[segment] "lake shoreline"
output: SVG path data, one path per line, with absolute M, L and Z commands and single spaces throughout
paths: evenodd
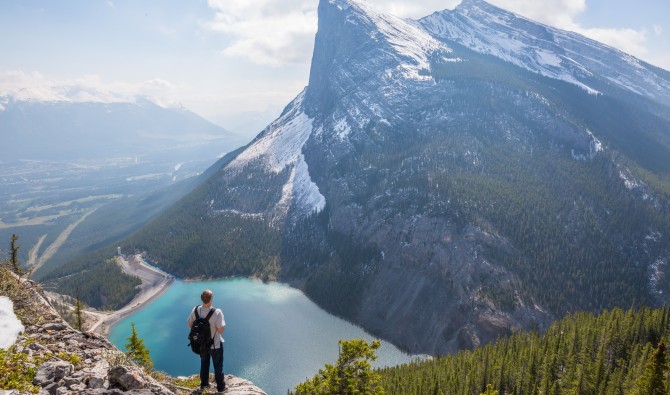
M 212 277 L 208 278 L 198 277 L 178 278 L 149 263 L 143 258 L 142 254 L 137 254 L 130 256 L 117 255 L 117 260 L 123 272 L 130 275 L 138 277 L 142 281 L 140 293 L 133 298 L 129 303 L 117 310 L 109 312 L 94 311 L 88 310 L 84 312 L 96 318 L 96 321 L 88 330 L 102 335 L 108 338 L 111 327 L 129 315 L 141 309 L 163 295 L 176 280 L 182 281 L 186 283 L 211 281 L 228 280 L 240 278 L 256 280 L 265 283 L 282 283 L 275 279 L 268 281 L 255 276 L 234 276 Z
M 127 304 L 121 308 L 110 313 L 95 311 L 85 311 L 90 315 L 96 318 L 96 322 L 87 330 L 98 333 L 108 338 L 110 328 L 116 323 L 131 314 L 141 309 L 165 293 L 175 281 L 175 277 L 147 263 L 140 254 L 136 254 L 129 259 L 122 255 L 117 257 L 117 261 L 124 273 L 138 277 L 142 282 L 140 292 Z

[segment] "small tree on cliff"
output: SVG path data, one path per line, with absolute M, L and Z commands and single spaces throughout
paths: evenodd
M 18 255 L 19 247 L 17 243 L 18 237 L 16 234 L 13 234 L 11 238 L 10 247 L 10 251 L 11 255 L 10 260 L 12 270 L 16 275 L 21 276 L 23 273 L 22 269 L 20 268 Z
M 373 341 L 370 345 L 363 339 L 346 340 L 339 340 L 340 349 L 339 357 L 335 365 L 328 364 L 312 379 L 300 384 L 296 388 L 296 394 L 301 395 L 376 395 L 384 394 L 383 388 L 379 385 L 380 375 L 372 370 L 370 362 L 376 359 L 375 351 L 380 347 L 380 341 Z
M 150 351 L 146 347 L 143 340 L 139 337 L 137 333 L 135 328 L 134 323 L 131 323 L 131 336 L 127 338 L 128 342 L 125 346 L 126 350 L 126 354 L 131 360 L 144 367 L 151 368 L 153 364 L 149 355 Z
M 81 331 L 82 329 L 83 324 L 82 309 L 82 303 L 80 297 L 79 287 L 77 285 L 76 298 L 75 310 L 76 322 L 77 330 Z

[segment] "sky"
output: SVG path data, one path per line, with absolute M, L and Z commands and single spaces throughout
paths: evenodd
M 163 105 L 180 104 L 221 126 L 249 138 L 261 131 L 307 84 L 314 38 L 317 28 L 317 0 L 2 0 L 0 6 L 0 94 L 54 96 L 55 88 L 76 87 L 80 99 L 103 93 L 120 101 L 143 95 Z M 488 0 L 493 4 L 546 24 L 580 33 L 613 46 L 670 71 L 670 0 Z M 438 10 L 455 8 L 461 0 L 367 0 L 375 7 L 398 16 L 417 19 Z

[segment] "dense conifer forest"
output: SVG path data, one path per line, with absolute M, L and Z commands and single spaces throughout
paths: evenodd
M 447 394 L 478 395 L 485 392 L 490 383 L 500 395 L 507 394 L 583 394 L 623 395 L 628 394 L 670 394 L 670 355 L 666 347 L 670 333 L 670 307 L 656 309 L 647 308 L 624 310 L 617 308 L 597 316 L 587 313 L 574 313 L 555 323 L 544 333 L 530 332 L 518 333 L 472 351 L 462 351 L 453 356 L 439 357 L 400 366 L 381 369 L 382 383 L 386 394 Z

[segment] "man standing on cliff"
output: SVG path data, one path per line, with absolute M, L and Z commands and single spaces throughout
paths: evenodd
M 206 290 L 201 293 L 202 306 L 196 306 L 191 312 L 188 317 L 188 326 L 190 329 L 196 319 L 196 308 L 199 317 L 206 317 L 213 308 L 214 312 L 209 320 L 210 328 L 210 333 L 214 334 L 213 343 L 208 353 L 201 355 L 200 379 L 201 381 L 200 389 L 203 390 L 209 385 L 210 355 L 213 362 L 216 383 L 218 392 L 224 392 L 225 386 L 223 371 L 223 345 L 224 341 L 221 335 L 224 331 L 225 327 L 225 323 L 224 316 L 221 310 L 212 306 L 213 294 L 212 290 Z

